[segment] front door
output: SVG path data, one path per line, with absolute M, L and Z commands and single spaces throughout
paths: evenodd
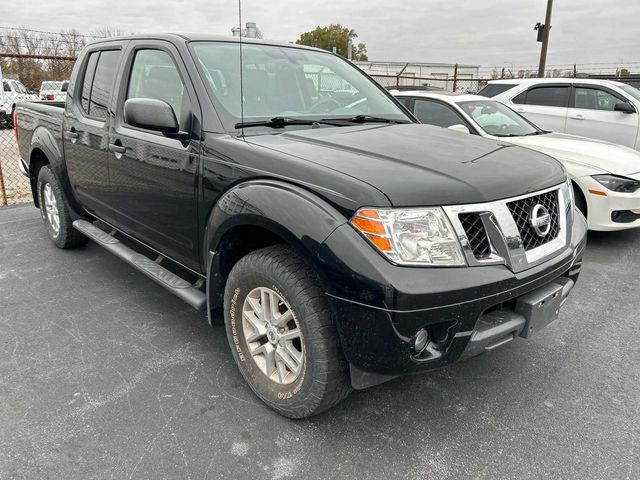
M 109 141 L 110 146 L 109 159 L 111 202 L 118 218 L 117 225 L 127 233 L 182 264 L 194 270 L 199 268 L 199 253 L 197 205 L 198 153 L 199 141 L 196 136 L 191 135 L 186 139 L 169 138 L 159 133 L 131 126 L 126 123 L 123 116 L 124 104 L 129 98 L 151 98 L 165 101 L 171 106 L 182 131 L 191 133 L 192 120 L 199 110 L 194 92 L 179 56 L 173 45 L 155 42 L 151 45 L 140 41 L 131 44 L 127 52 L 121 84 L 118 88 L 118 105 L 116 119 L 110 130 Z
M 608 89 L 593 86 L 575 86 L 572 104 L 568 111 L 566 133 L 576 135 L 603 140 L 633 148 L 635 147 L 638 130 L 639 114 L 617 111 L 613 110 L 617 103 L 629 103 L 623 97 Z

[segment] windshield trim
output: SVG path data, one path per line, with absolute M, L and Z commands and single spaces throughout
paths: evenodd
M 213 107 L 215 113 L 224 131 L 233 134 L 241 133 L 242 129 L 236 128 L 236 124 L 249 121 L 254 122 L 267 121 L 275 115 L 266 115 L 262 117 L 250 117 L 240 118 L 232 114 L 224 107 L 211 88 L 205 74 L 203 65 L 195 51 L 194 47 L 200 44 L 216 44 L 239 45 L 238 41 L 221 39 L 223 40 L 191 40 L 187 42 L 188 50 L 201 82 Z M 329 55 L 337 58 L 356 70 L 375 88 L 382 93 L 397 107 L 398 123 L 419 123 L 416 119 L 399 101 L 358 66 L 338 55 L 328 51 L 291 44 L 268 43 L 247 41 L 246 46 L 271 48 L 271 47 L 304 51 L 321 55 Z M 296 118 L 312 120 L 325 120 L 329 119 L 338 121 L 345 117 L 350 118 L 354 116 L 348 114 L 332 116 L 322 113 L 311 115 L 297 114 Z M 265 132 L 273 133 L 273 129 L 266 127 Z

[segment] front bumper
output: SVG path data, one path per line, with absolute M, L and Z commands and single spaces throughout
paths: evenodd
M 582 256 L 586 243 L 586 223 L 582 215 L 574 215 L 570 244 L 551 260 L 519 273 L 514 273 L 503 265 L 456 268 L 415 268 L 394 266 L 379 255 L 348 225 L 337 228 L 318 250 L 318 257 L 324 277 L 328 286 L 328 296 L 342 344 L 343 351 L 352 368 L 352 382 L 355 388 L 364 388 L 396 376 L 435 368 L 454 362 L 462 356 L 475 353 L 469 344 L 483 314 L 501 309 L 510 310 L 519 297 L 552 283 L 575 283 L 579 274 Z M 412 350 L 412 338 L 422 328 L 429 330 L 432 343 L 428 355 L 417 357 Z
M 604 231 L 614 231 L 640 227 L 640 190 L 633 193 L 622 193 L 611 191 L 605 188 L 592 177 L 587 176 L 579 179 L 583 189 L 583 193 L 587 201 L 588 215 L 588 227 L 591 230 Z M 593 190 L 606 193 L 606 196 L 589 193 L 589 190 Z M 628 176 L 640 181 L 640 174 Z

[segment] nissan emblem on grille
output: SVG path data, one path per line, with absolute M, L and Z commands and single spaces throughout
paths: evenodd
M 548 211 L 544 206 L 540 204 L 536 204 L 531 210 L 529 222 L 531 226 L 538 236 L 542 237 L 546 236 L 549 232 L 551 228 L 551 217 Z

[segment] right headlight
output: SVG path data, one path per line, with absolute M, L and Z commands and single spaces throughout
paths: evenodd
M 465 266 L 466 262 L 459 242 L 451 224 L 442 209 L 438 207 L 399 209 L 383 209 L 363 208 L 358 210 L 350 222 L 376 249 L 394 263 L 401 265 L 430 266 Z
M 624 193 L 632 193 L 640 189 L 640 181 L 620 176 L 608 174 L 596 175 L 592 176 L 596 181 L 606 188 L 612 191 Z

